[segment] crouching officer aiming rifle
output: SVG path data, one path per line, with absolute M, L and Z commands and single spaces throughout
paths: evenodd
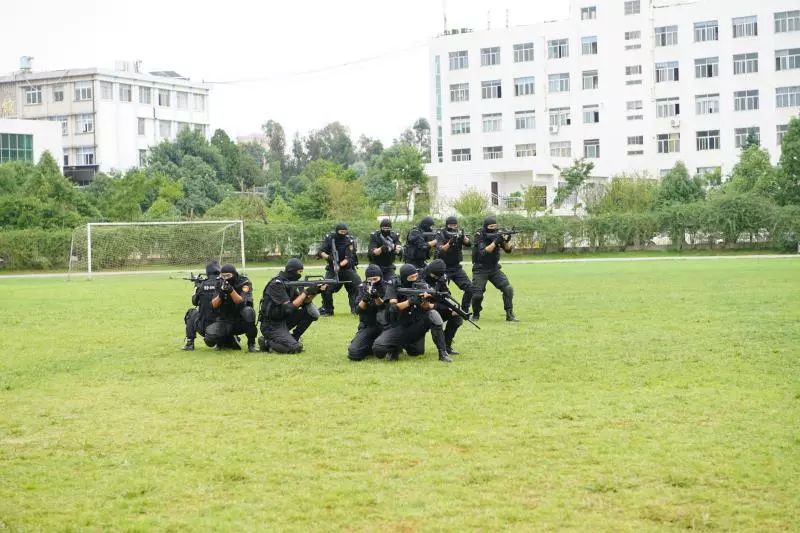
M 371 263 L 366 269 L 365 273 L 366 281 L 359 286 L 357 311 L 359 316 L 359 324 L 358 329 L 348 348 L 348 359 L 355 361 L 362 360 L 372 353 L 372 347 L 375 340 L 382 332 L 387 323 L 386 313 L 389 303 L 387 298 L 392 284 L 392 280 L 384 281 L 381 267 Z
M 237 350 L 241 349 L 235 335 L 246 334 L 248 351 L 257 352 L 256 340 L 257 330 L 255 325 L 256 315 L 253 307 L 252 284 L 247 277 L 238 273 L 233 265 L 225 264 L 221 269 L 219 276 L 216 280 L 216 292 L 211 302 L 212 308 L 217 310 L 214 321 L 207 326 L 204 339 L 207 346 L 213 346 L 218 350 L 225 348 L 229 348 Z
M 216 294 L 216 281 L 220 271 L 220 267 L 217 261 L 207 263 L 206 270 L 206 275 L 192 276 L 183 279 L 194 282 L 195 290 L 191 300 L 194 307 L 188 309 L 184 317 L 186 337 L 186 342 L 182 349 L 186 351 L 194 350 L 194 344 L 197 333 L 204 337 L 207 325 L 215 320 L 217 312 L 212 306 L 211 302 Z

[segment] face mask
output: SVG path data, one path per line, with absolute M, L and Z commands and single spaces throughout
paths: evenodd
M 391 233 L 391 228 L 383 228 L 382 227 L 381 232 L 384 236 L 389 236 Z
M 289 271 L 291 272 L 286 272 L 286 274 L 287 278 L 291 281 L 299 281 L 302 275 L 302 271 Z

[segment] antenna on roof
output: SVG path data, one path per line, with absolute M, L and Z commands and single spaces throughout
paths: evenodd
M 505 25 L 506 29 L 508 29 L 510 25 L 509 18 L 510 20 L 510 9 L 506 9 L 506 18 Z
M 447 21 L 446 4 L 446 0 L 442 0 L 443 23 L 443 28 L 444 32 L 447 32 Z
M 490 30 L 491 28 L 491 10 L 488 10 L 487 13 L 487 30 Z

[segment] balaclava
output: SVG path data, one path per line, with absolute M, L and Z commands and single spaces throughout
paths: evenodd
M 400 276 L 401 285 L 406 288 L 410 287 L 413 282 L 410 282 L 407 278 L 417 272 L 417 268 L 410 264 L 403 264 L 400 268 L 399 272 Z
M 427 232 L 431 231 L 431 229 L 434 224 L 434 220 L 430 217 L 425 217 L 420 221 L 419 226 L 423 231 Z
M 291 281 L 297 281 L 301 278 L 299 271 L 304 269 L 303 263 L 299 259 L 295 258 L 291 258 L 287 263 L 285 269 L 285 273 L 287 278 Z

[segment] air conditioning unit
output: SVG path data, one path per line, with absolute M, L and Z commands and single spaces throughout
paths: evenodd
M 551 134 L 557 134 L 559 131 L 559 126 L 557 125 L 551 125 L 549 130 Z
M 680 126 L 680 119 L 671 119 L 670 124 L 673 128 L 679 128 Z

